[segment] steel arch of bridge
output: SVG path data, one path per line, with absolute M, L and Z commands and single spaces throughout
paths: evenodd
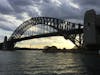
M 73 23 L 63 20 L 55 18 L 49 17 L 35 17 L 33 18 L 32 18 L 28 20 L 23 23 L 17 28 L 16 29 L 13 33 L 8 40 L 11 41 L 9 40 L 16 39 L 21 38 L 21 37 L 25 31 L 26 31 L 33 26 L 40 24 L 45 25 L 47 25 L 55 29 L 59 32 L 64 32 L 63 36 L 66 36 L 64 37 L 68 36 L 67 33 L 67 31 L 76 29 L 83 28 L 81 27 L 82 25 L 77 24 Z M 76 36 L 76 34 L 73 35 L 71 35 L 71 36 L 67 38 L 69 39 L 73 42 L 76 42 L 74 40 Z

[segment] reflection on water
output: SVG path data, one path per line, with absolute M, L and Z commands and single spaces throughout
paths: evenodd
M 24 50 L 26 51 L 0 51 L 0 75 L 100 75 L 99 70 L 100 72 L 100 56 L 96 55 L 81 54 L 77 53 L 73 54 L 75 53 L 42 53 L 42 51 L 30 51 Z

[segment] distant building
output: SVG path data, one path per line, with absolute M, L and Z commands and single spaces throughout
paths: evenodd
M 55 46 L 50 46 L 52 47 L 47 46 L 43 49 L 53 50 L 57 50 L 57 47 Z

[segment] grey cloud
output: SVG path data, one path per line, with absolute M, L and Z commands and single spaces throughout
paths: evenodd
M 70 6 L 66 1 L 67 0 L 59 0 L 60 3 L 62 3 L 58 6 L 50 0 L 5 0 L 6 3 L 4 3 L 8 5 L 0 5 L 0 14 L 1 12 L 3 16 L 4 14 L 8 15 L 12 15 L 16 17 L 16 21 L 18 18 L 18 20 L 22 20 L 25 18 L 21 15 L 24 13 L 27 13 L 30 17 L 39 16 L 38 12 L 36 12 L 36 9 L 31 9 L 35 7 L 39 9 L 38 10 L 41 12 L 41 16 L 47 16 L 60 18 L 71 19 L 75 19 L 80 20 L 82 21 L 84 17 L 84 14 L 86 10 L 94 8 L 97 12 L 98 14 L 100 11 L 99 9 L 100 5 L 99 6 L 100 2 L 99 0 L 72 0 L 72 2 L 78 4 L 80 8 L 78 9 L 75 8 Z M 1 19 L 3 18 L 1 16 L 0 19 L 1 20 L 3 21 L 4 20 L 5 24 L 8 23 L 6 19 Z M 8 29 L 7 27 L 7 30 L 11 30 L 12 29 Z M 5 28 L 6 30 L 6 27 L 6 26 L 2 28 Z M 0 1 L 1 2 L 4 0 Z M 10 7 L 7 7 L 8 6 Z
M 13 29 L 9 27 L 4 24 L 1 24 L 0 22 L 0 29 L 2 29 L 8 31 L 13 31 Z
M 87 4 L 92 5 L 99 5 L 100 3 L 100 1 L 98 0 L 80 0 L 82 1 L 78 0 L 72 0 L 75 2 L 81 5 L 89 5 Z
M 0 13 L 6 14 L 10 14 L 11 13 L 13 9 L 12 8 L 7 0 L 0 0 Z
M 32 4 L 32 0 L 8 0 L 10 4 L 17 6 L 22 6 L 31 5 Z
M 16 13 L 16 14 L 25 12 L 29 14 L 29 16 L 38 16 L 37 12 L 29 7 L 37 7 L 41 12 L 41 16 L 45 16 L 58 17 L 63 17 L 70 18 L 68 17 L 73 18 L 75 18 L 77 15 L 77 18 L 80 16 L 79 13 L 76 12 L 79 10 L 76 10 L 68 5 L 67 4 L 67 3 L 64 4 L 63 2 L 62 5 L 59 7 L 58 7 L 53 3 L 49 0 L 40 0 L 36 1 L 38 0 L 32 0 L 34 1 L 30 0 L 29 1 L 29 3 L 27 2 L 26 1 L 24 5 L 23 2 L 26 0 L 23 0 L 22 5 L 21 6 L 21 2 L 19 0 L 15 0 L 13 1 L 9 0 L 9 2 L 14 9 L 14 10 Z M 20 2 L 20 6 L 19 4 L 17 5 L 18 2 Z M 30 2 L 33 4 L 28 5 Z M 22 18 L 18 16 L 17 16 L 15 17 Z
M 61 5 L 58 7 L 59 6 L 55 6 L 55 4 L 50 2 L 49 3 L 45 3 L 41 4 L 38 6 L 39 8 L 42 12 L 42 16 L 46 16 L 55 17 L 60 18 L 58 17 L 63 18 L 80 18 L 81 13 L 80 12 L 78 9 L 73 8 L 66 3 L 62 2 L 61 1 Z M 74 10 L 74 11 L 73 12 L 73 10 Z
M 100 13 L 100 10 L 98 10 L 100 6 L 100 0 L 73 0 L 74 2 L 79 4 L 82 10 L 81 11 L 85 12 L 86 10 L 91 9 L 95 9 L 96 12 L 97 10 L 97 13 Z
M 10 14 L 12 11 L 12 10 L 6 7 L 0 6 L 0 13 L 6 14 Z
M 12 22 L 8 21 L 7 19 L 1 18 L 0 19 L 0 29 L 2 29 L 6 31 L 15 31 L 13 30 L 17 27 L 15 26 L 14 26 Z
M 86 10 L 92 8 L 90 9 L 94 8 L 97 9 L 95 8 L 99 8 L 100 1 L 98 0 L 93 1 L 95 0 L 80 0 L 82 1 L 78 0 L 73 0 L 74 3 L 79 4 L 80 8 L 80 10 L 74 8 L 67 4 L 69 3 L 66 3 L 66 0 L 58 0 L 62 3 L 61 4 L 58 8 L 55 4 L 56 3 L 52 3 L 51 0 L 8 0 L 8 1 L 12 7 L 14 11 L 14 13 L 10 12 L 11 13 L 17 17 L 18 19 L 22 19 L 23 17 L 22 18 L 20 14 L 24 12 L 28 13 L 30 17 L 31 16 L 36 16 L 36 15 L 38 16 L 37 12 L 29 7 L 37 7 L 41 12 L 41 16 L 46 16 L 59 17 L 72 18 L 81 19 L 82 16 L 83 18 L 84 13 Z M 2 10 L 4 14 L 5 12 L 6 11 L 11 11 L 11 10 L 4 8 L 6 9 L 0 9 L 1 10 Z

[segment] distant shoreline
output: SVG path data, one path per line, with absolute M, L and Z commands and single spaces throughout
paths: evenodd
M 79 49 L 54 49 L 56 50 L 52 49 L 52 50 L 45 49 L 31 48 L 15 48 L 12 50 L 0 50 L 3 51 L 11 51 L 22 50 L 26 50 L 33 51 L 31 50 L 36 51 L 42 51 L 44 53 L 75 53 L 88 54 L 99 54 L 99 51 L 95 50 L 97 51 L 93 50 L 89 50 Z

